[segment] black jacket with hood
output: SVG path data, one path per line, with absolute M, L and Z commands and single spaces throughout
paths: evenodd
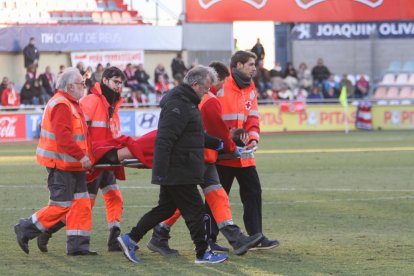
M 205 134 L 200 112 L 198 106 L 200 99 L 195 92 L 190 86 L 184 84 L 178 86 L 167 93 L 162 100 L 160 104 L 162 108 L 158 125 L 158 130 L 156 138 L 152 174 L 152 184 L 169 185 L 202 184 L 204 172 L 204 151 L 205 143 L 208 148 L 218 149 L 221 142 L 221 140 Z

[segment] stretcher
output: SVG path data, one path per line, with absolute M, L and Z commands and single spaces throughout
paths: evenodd
M 147 168 L 144 164 L 137 159 L 124 159 L 118 164 L 96 164 L 93 168 L 100 169 L 105 169 L 119 167 L 136 168 L 140 168 L 142 169 Z M 240 152 L 240 156 L 239 157 L 237 154 L 231 153 L 218 154 L 218 160 L 228 160 L 238 158 L 249 158 L 253 157 L 253 153 L 257 150 L 257 146 L 249 149 L 246 148 Z
M 97 164 L 93 167 L 96 168 L 105 168 L 120 167 L 139 168 L 146 168 L 146 166 L 141 162 L 137 159 L 125 159 L 119 162 L 121 163 L 118 164 Z

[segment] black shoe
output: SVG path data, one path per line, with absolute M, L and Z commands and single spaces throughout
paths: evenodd
M 22 230 L 20 224 L 16 224 L 14 227 L 14 229 L 16 236 L 17 241 L 21 249 L 27 254 L 29 254 L 29 250 L 28 243 L 29 239 L 25 236 L 24 235 Z
M 255 250 L 267 250 L 272 249 L 278 246 L 279 246 L 280 243 L 276 240 L 269 240 L 268 238 L 264 237 L 260 242 L 260 243 L 256 245 L 256 246 L 249 249 L 250 250 L 254 251 Z
M 170 248 L 169 246 L 164 244 L 164 245 L 154 242 L 152 239 L 148 242 L 147 247 L 148 249 L 154 252 L 157 252 L 164 256 L 170 257 L 179 256 L 179 254 L 178 250 Z
M 168 243 L 169 237 L 170 239 L 169 230 L 159 225 L 158 224 L 155 228 L 154 226 L 153 234 L 151 239 L 148 243 L 147 246 L 151 251 L 160 253 L 163 256 L 179 256 L 179 254 L 178 250 L 170 248 Z
M 76 251 L 71 253 L 67 253 L 67 256 L 95 256 L 99 254 L 95 251 L 84 250 L 82 251 Z
M 52 235 L 53 234 L 47 233 L 49 232 L 45 232 L 43 233 L 37 237 L 37 245 L 40 251 L 45 253 L 48 252 L 48 247 L 47 249 L 48 242 Z
M 207 241 L 211 251 L 215 252 L 213 253 L 222 252 L 229 252 L 229 248 L 228 248 L 221 246 L 212 240 L 210 239 Z
M 254 247 L 258 245 L 263 238 L 263 237 L 262 233 L 256 233 L 255 235 L 249 236 L 245 236 L 242 240 L 235 244 L 239 246 L 234 247 L 234 253 L 237 255 L 244 255 L 249 249 Z
M 108 244 L 107 242 L 108 247 L 108 251 L 111 252 L 118 251 L 122 251 L 122 250 L 117 239 L 120 235 L 121 231 L 120 228 L 115 226 L 110 229 L 110 233 L 108 239 Z

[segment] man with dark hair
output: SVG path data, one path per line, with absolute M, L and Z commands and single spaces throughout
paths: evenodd
M 96 84 L 90 89 L 90 93 L 80 101 L 81 106 L 85 113 L 91 137 L 94 142 L 121 137 L 121 129 L 118 111 L 123 101 L 121 94 L 123 84 L 126 78 L 124 74 L 119 68 L 113 66 L 103 70 L 101 82 Z M 118 185 L 115 179 L 125 179 L 125 173 L 124 168 L 118 168 L 114 170 L 105 170 L 94 180 L 88 183 L 88 190 L 91 200 L 91 204 L 93 207 L 99 188 L 102 192 L 102 196 L 105 202 L 107 219 L 109 232 L 108 243 L 108 251 L 119 251 L 120 249 L 116 238 L 120 235 L 120 223 L 122 215 L 123 205 L 122 195 Z M 112 150 L 105 155 L 105 159 L 100 162 L 119 163 L 118 150 Z
M 40 57 L 40 53 L 36 46 L 35 47 L 36 42 L 34 37 L 31 37 L 28 45 L 24 47 L 23 51 L 24 59 L 24 65 L 27 70 L 30 66 L 33 66 L 35 71 L 38 66 L 39 59 Z
M 313 80 L 313 85 L 315 86 L 319 86 L 322 90 L 323 82 L 328 79 L 331 74 L 328 68 L 325 66 L 324 61 L 322 58 L 318 58 L 317 63 L 314 67 L 313 67 L 311 72 Z
M 219 61 L 214 61 L 209 64 L 209 67 L 211 67 L 217 72 L 218 78 L 218 82 L 215 84 L 214 85 L 217 90 L 216 91 L 220 90 L 222 87 L 227 77 L 230 76 L 229 70 L 225 64 Z
M 197 66 L 187 73 L 182 84 L 171 90 L 161 101 L 161 111 L 156 139 L 152 175 L 152 183 L 160 186 L 158 205 L 144 215 L 130 232 L 121 236 L 118 240 L 122 247 L 125 255 L 131 262 L 137 263 L 139 259 L 135 254 L 139 242 L 147 232 L 161 222 L 172 216 L 178 207 L 185 221 L 195 245 L 196 255 L 195 263 L 219 263 L 224 261 L 229 257 L 225 254 L 218 256 L 208 249 L 208 245 L 205 239 L 206 234 L 203 221 L 204 209 L 203 201 L 196 185 L 204 183 L 204 145 L 217 150 L 222 143 L 220 140 L 211 138 L 205 134 L 198 106 L 202 97 L 207 93 L 217 77 L 215 72 L 212 68 Z
M 231 57 L 231 74 L 224 83 L 223 90 L 216 94 L 222 108 L 222 117 L 227 127 L 232 130 L 243 128 L 248 134 L 247 148 L 252 148 L 256 147 L 259 141 L 260 135 L 259 116 L 257 100 L 257 92 L 252 79 L 256 71 L 255 61 L 257 56 L 254 53 L 246 51 L 238 51 Z M 262 233 L 262 209 L 261 186 L 258 174 L 256 169 L 254 156 L 252 153 L 248 158 L 244 158 L 218 161 L 216 166 L 220 179 L 222 185 L 228 194 L 230 191 L 235 177 L 240 185 L 240 197 L 243 205 L 244 213 L 243 217 L 246 230 L 249 235 L 253 235 L 257 233 Z M 270 240 L 265 237 L 261 241 L 259 245 L 251 249 L 270 249 L 279 245 L 278 240 Z
M 44 73 L 39 75 L 39 79 L 44 90 L 43 97 L 44 102 L 47 103 L 48 100 L 53 96 L 55 87 L 55 83 L 56 79 L 54 75 L 51 71 L 51 70 L 50 66 L 46 66 L 45 71 Z
M 264 59 L 265 55 L 265 50 L 263 46 L 260 41 L 260 37 L 259 39 L 258 37 L 256 43 L 251 50 L 256 56 L 257 58 L 256 63 L 257 65 L 259 61 Z
M 176 56 L 172 61 L 171 66 L 172 74 L 173 78 L 175 78 L 177 74 L 181 74 L 183 77 L 187 72 L 187 68 L 185 65 L 183 60 L 182 59 L 182 53 L 180 52 L 178 52 Z
M 2 82 L 0 84 L 0 98 L 1 98 L 3 91 L 8 88 L 9 82 L 9 81 L 8 77 L 4 76 L 6 77 L 3 77 Z

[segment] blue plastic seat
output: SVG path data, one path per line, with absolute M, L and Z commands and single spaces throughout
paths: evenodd
M 412 61 L 408 61 L 406 62 L 405 62 L 403 66 L 402 71 L 409 73 L 410 73 L 414 72 L 414 62 Z
M 401 71 L 401 62 L 399 61 L 394 61 L 390 63 L 387 70 L 388 72 L 392 72 L 397 73 Z

